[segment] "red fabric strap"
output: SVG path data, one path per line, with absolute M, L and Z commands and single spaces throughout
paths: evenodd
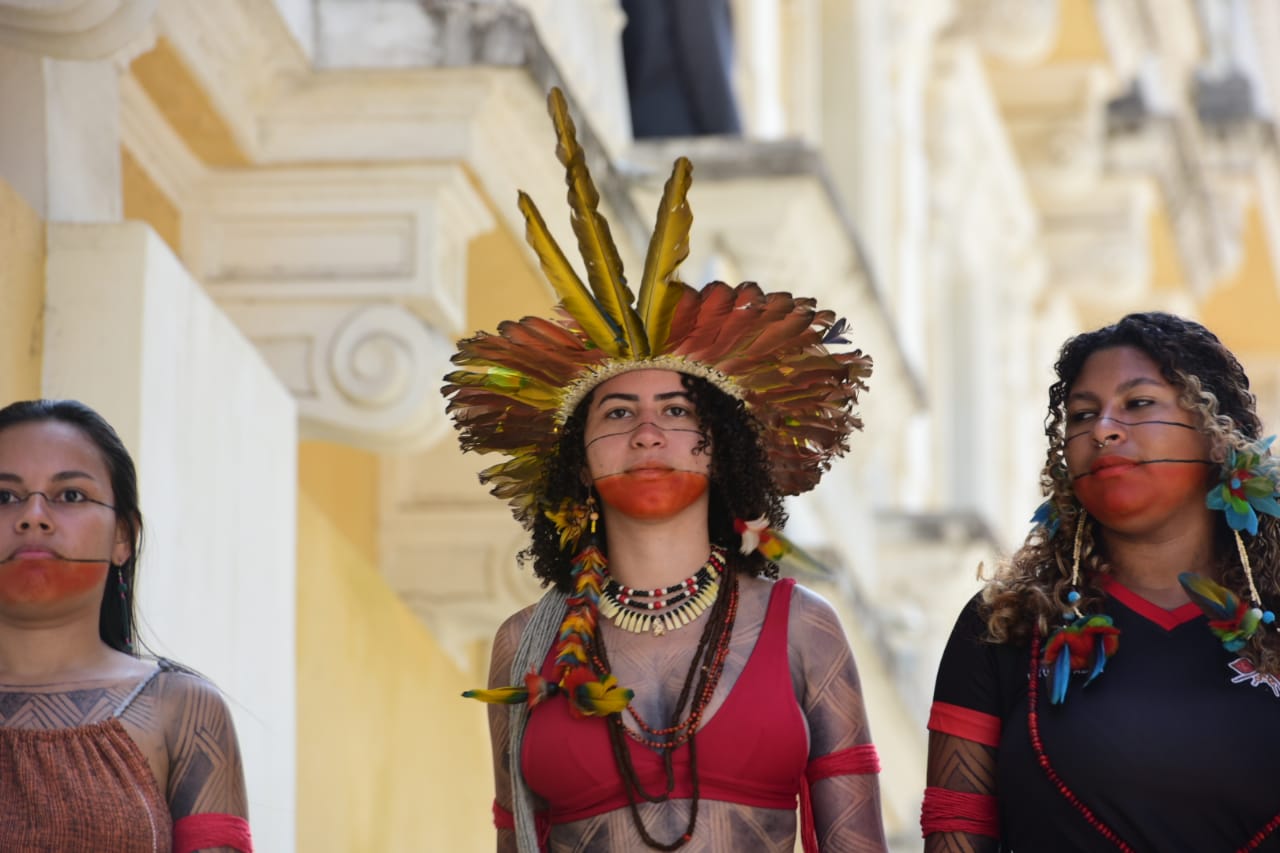
M 193 853 L 200 850 L 224 847 L 230 847 L 242 853 L 252 853 L 253 849 L 249 825 L 245 818 L 233 815 L 213 813 L 201 813 L 180 818 L 173 824 L 173 853 Z
M 863 744 L 813 759 L 807 766 L 800 788 L 801 842 L 804 853 L 818 853 L 819 848 L 810 787 L 820 780 L 841 775 L 857 775 L 879 773 L 881 768 L 874 744 Z
M 494 799 L 492 807 L 495 828 L 499 830 L 515 830 L 514 814 L 505 808 Z M 535 820 L 540 848 L 545 848 L 549 838 L 551 825 L 548 815 L 544 812 L 535 812 Z
M 999 839 L 998 805 L 995 796 L 973 793 L 959 792 L 939 787 L 926 787 L 924 796 L 921 817 L 922 837 L 941 832 L 969 833 Z
M 959 737 L 985 745 L 994 747 L 999 745 L 1002 724 L 999 717 L 956 705 L 935 701 L 932 706 L 928 726 L 929 730 Z
M 805 775 L 810 784 L 832 776 L 879 773 L 881 769 L 877 751 L 874 744 L 863 744 L 813 759 L 806 767 Z

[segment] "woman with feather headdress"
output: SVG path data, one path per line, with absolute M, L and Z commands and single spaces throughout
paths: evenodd
M 464 449 L 509 456 L 481 474 L 533 535 L 525 555 L 549 590 L 539 603 L 507 619 L 495 637 L 489 688 L 463 694 L 490 702 L 496 789 L 494 810 L 499 850 L 601 850 L 792 851 L 799 833 L 805 850 L 883 850 L 877 767 L 853 657 L 833 609 L 817 595 L 776 576 L 784 496 L 811 489 L 860 423 L 851 410 L 872 366 L 862 353 L 829 350 L 843 343 L 844 323 L 805 298 L 716 282 L 698 291 L 674 278 L 688 250 L 690 164 L 679 159 L 667 185 L 636 297 L 627 286 L 562 95 L 553 90 L 550 105 L 569 188 L 572 221 L 589 277 L 584 285 L 551 237 L 532 200 L 520 195 L 530 242 L 561 299 L 557 319 L 526 318 L 462 342 L 444 391 Z
M 1280 466 L 1270 452 L 1242 366 L 1218 338 L 1198 323 L 1163 313 L 1143 313 L 1068 340 L 1059 354 L 1046 424 L 1049 447 L 1042 482 L 1048 497 L 1026 542 L 964 609 L 940 665 L 931 720 L 928 780 L 922 816 L 927 851 L 1195 851 L 1280 850 L 1280 802 L 1273 776 L 1280 759 L 1280 643 L 1272 611 L 1280 597 Z

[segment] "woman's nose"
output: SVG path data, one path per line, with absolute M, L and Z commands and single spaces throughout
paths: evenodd
M 1112 416 L 1104 413 L 1094 421 L 1092 433 L 1094 442 L 1098 449 L 1105 449 L 1108 445 L 1118 442 L 1124 437 L 1123 424 Z
M 636 426 L 632 432 L 631 439 L 633 446 L 639 446 L 643 447 L 658 446 L 665 442 L 665 432 L 651 421 L 643 421 Z
M 50 530 L 54 527 L 47 497 L 41 492 L 31 492 L 19 506 L 15 527 L 20 531 L 25 531 L 33 529 Z

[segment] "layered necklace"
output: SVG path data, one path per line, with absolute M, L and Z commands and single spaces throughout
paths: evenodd
M 601 592 L 599 611 L 619 628 L 632 633 L 652 633 L 657 637 L 695 621 L 717 597 L 720 587 L 720 579 L 725 569 L 725 549 L 714 545 L 708 560 L 694 575 L 667 587 L 655 589 L 636 589 L 620 584 L 605 571 L 606 581 Z
M 739 602 L 739 591 L 736 573 L 731 571 L 727 575 L 725 595 L 719 595 L 713 590 L 707 598 L 713 603 L 688 669 L 668 727 L 655 728 L 642 719 L 633 708 L 628 708 L 641 732 L 633 732 L 625 725 L 622 714 L 610 714 L 608 720 L 609 736 L 615 761 L 623 780 L 633 824 L 645 845 L 655 850 L 676 851 L 691 840 L 698 818 L 700 795 L 696 741 L 697 729 L 723 672 L 731 641 Z M 684 833 L 669 842 L 658 841 L 648 831 L 637 807 L 640 800 L 656 803 L 668 801 L 676 788 L 672 753 L 683 744 L 688 746 L 691 789 L 690 813 Z M 665 783 L 663 791 L 651 792 L 643 787 L 631 758 L 628 738 L 659 752 L 663 760 Z M 599 672 L 611 672 L 602 634 L 597 633 L 591 654 L 591 662 Z M 724 550 L 717 547 L 699 574 L 714 565 L 717 578 L 724 572 Z M 603 613 L 608 594 L 602 592 L 600 609 Z M 718 581 L 712 581 L 718 590 Z

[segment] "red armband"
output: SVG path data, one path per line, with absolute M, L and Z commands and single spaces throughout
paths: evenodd
M 926 787 L 924 796 L 921 817 L 922 837 L 941 832 L 970 833 L 1000 839 L 997 803 L 995 796 L 973 793 L 959 792 L 939 787 Z
M 958 737 L 985 745 L 994 747 L 999 745 L 1002 725 L 999 717 L 956 705 L 935 701 L 932 705 L 928 726 L 929 730 Z
M 252 853 L 253 849 L 248 821 L 240 816 L 214 813 L 201 813 L 180 818 L 173 824 L 173 853 L 193 853 L 200 850 L 222 847 L 230 847 L 242 853 Z
M 495 828 L 499 830 L 515 830 L 514 814 L 505 808 L 494 799 L 492 809 Z M 550 831 L 550 822 L 548 816 L 543 812 L 535 812 L 535 823 L 540 847 L 544 847 L 548 842 Z
M 807 766 L 800 790 L 801 842 L 804 853 L 817 853 L 819 848 L 811 797 L 810 786 L 821 780 L 836 776 L 873 774 L 881 772 L 878 754 L 873 744 L 863 744 L 813 759 Z
M 879 773 L 881 769 L 876 748 L 873 744 L 863 744 L 813 759 L 806 767 L 805 775 L 810 784 L 834 776 Z

